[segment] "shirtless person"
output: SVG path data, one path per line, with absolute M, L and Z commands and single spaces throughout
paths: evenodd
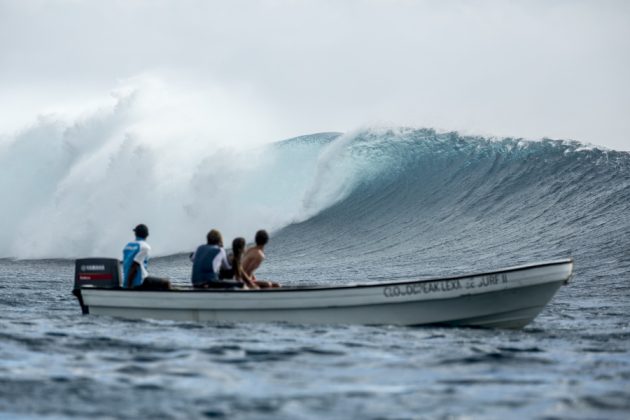
M 254 274 L 254 272 L 261 264 L 265 259 L 264 248 L 269 239 L 268 233 L 264 230 L 259 230 L 255 236 L 255 246 L 248 249 L 245 253 L 242 260 L 242 266 L 245 273 L 261 288 L 265 288 L 280 287 L 279 284 L 274 282 L 257 280 Z

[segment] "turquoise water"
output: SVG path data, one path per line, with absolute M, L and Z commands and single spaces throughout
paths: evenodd
M 336 135 L 306 137 L 274 145 L 276 155 L 291 157 L 294 150 L 318 150 L 318 164 L 330 162 L 308 197 L 336 192 L 327 205 L 273 232 L 260 276 L 287 284 L 336 283 L 455 274 L 570 256 L 575 259 L 575 275 L 534 322 L 520 331 L 424 327 L 362 326 L 188 323 L 150 320 L 134 321 L 83 315 L 72 295 L 73 260 L 0 260 L 0 416 L 11 418 L 51 417 L 136 418 L 385 418 L 627 418 L 630 412 L 630 154 L 586 148 L 575 142 L 545 141 L 533 144 L 512 139 L 495 140 L 435 133 L 430 130 L 369 131 L 343 138 Z M 152 259 L 149 271 L 185 285 L 189 280 L 190 264 L 185 254 Z

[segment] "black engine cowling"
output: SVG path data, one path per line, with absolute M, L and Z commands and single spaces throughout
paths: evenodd
M 74 290 L 79 289 L 84 286 L 92 286 L 102 288 L 120 288 L 121 271 L 119 260 L 112 258 L 86 258 L 76 260 L 75 265 L 75 277 Z
M 89 286 L 107 288 L 120 288 L 121 271 L 119 260 L 111 258 L 87 258 L 83 259 L 79 259 L 75 261 L 75 277 L 73 293 L 77 298 L 81 306 L 83 314 L 89 314 L 89 308 L 84 304 L 81 292 L 81 288 L 85 286 Z

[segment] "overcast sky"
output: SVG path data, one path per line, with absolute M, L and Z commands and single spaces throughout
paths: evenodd
M 178 111 L 207 117 L 207 124 L 228 124 L 247 128 L 246 135 L 263 142 L 321 131 L 347 131 L 374 124 L 419 126 L 484 135 L 572 139 L 622 150 L 630 150 L 630 1 L 422 1 L 382 0 L 362 1 L 299 1 L 279 0 L 257 1 L 154 0 L 90 1 L 68 0 L 0 0 L 0 134 L 34 123 L 41 113 L 80 114 L 111 100 L 111 93 L 131 84 L 161 91 L 160 98 L 177 97 Z

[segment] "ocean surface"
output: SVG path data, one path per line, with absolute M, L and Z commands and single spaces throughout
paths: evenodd
M 157 256 L 149 264 L 151 274 L 170 277 L 175 284 L 188 284 L 191 269 L 187 255 L 211 227 L 223 229 L 228 244 L 237 233 L 251 240 L 256 228 L 267 227 L 273 234 L 259 276 L 286 284 L 335 284 L 459 274 L 573 256 L 576 274 L 532 323 L 520 331 L 427 327 L 196 323 L 83 316 L 72 294 L 73 258 L 89 256 L 118 256 L 135 223 L 118 221 L 130 187 L 116 173 L 129 169 L 116 148 L 96 145 L 85 151 L 63 149 L 36 169 L 14 164 L 16 157 L 31 151 L 33 136 L 26 135 L 0 150 L 0 192 L 15 199 L 3 205 L 0 271 L 0 418 L 244 418 L 261 419 L 359 418 L 363 419 L 462 418 L 628 419 L 630 415 L 630 154 L 559 140 L 491 139 L 423 129 L 398 128 L 309 135 L 264 146 L 247 169 L 227 173 L 224 184 L 216 181 L 216 174 L 205 165 L 218 159 L 206 155 L 186 179 L 156 177 L 156 167 L 142 167 L 143 183 L 157 191 L 145 208 L 138 204 L 152 233 L 148 240 Z M 74 130 L 59 138 L 71 141 Z M 36 194 L 16 195 L 16 189 Z

